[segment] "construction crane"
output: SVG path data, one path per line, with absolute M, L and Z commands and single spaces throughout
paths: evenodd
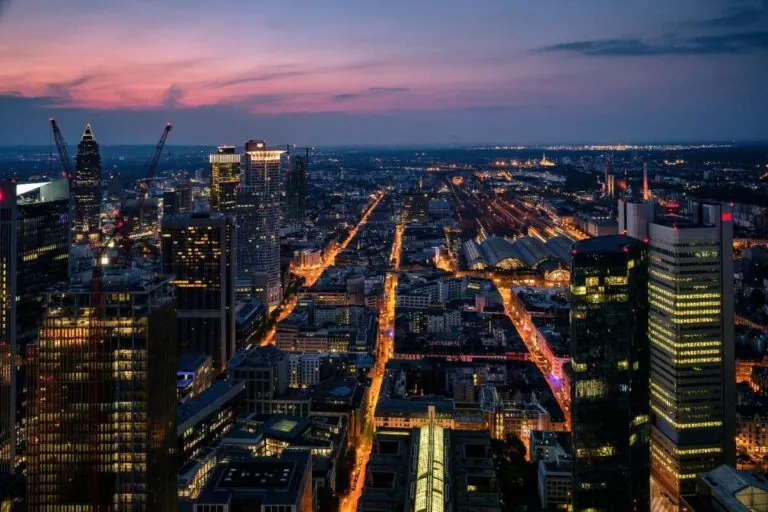
M 96 504 L 102 501 L 100 479 L 102 475 L 99 469 L 103 462 L 100 457 L 100 438 L 99 425 L 101 421 L 102 381 L 103 364 L 102 357 L 103 333 L 102 291 L 103 267 L 103 256 L 114 239 L 120 235 L 124 241 L 126 263 L 130 261 L 130 225 L 120 213 L 114 226 L 103 238 L 101 243 L 96 236 L 88 239 L 94 260 L 92 268 L 91 287 L 88 305 L 91 313 L 88 317 L 88 345 L 91 356 L 89 367 L 89 429 L 89 466 L 92 473 L 89 482 L 91 498 Z M 153 151 L 145 169 L 145 180 L 140 183 L 137 201 L 130 218 L 134 212 L 141 210 L 149 188 L 148 180 L 153 178 L 168 135 L 173 126 L 168 122 L 160 138 Z M 50 118 L 50 122 L 64 172 L 69 182 L 71 202 L 77 203 L 73 190 L 74 174 L 66 142 L 54 119 Z
M 137 214 L 140 226 L 143 218 L 143 208 L 149 190 L 150 184 L 155 178 L 155 173 L 165 145 L 168 136 L 173 127 L 169 121 L 165 127 L 162 134 L 155 147 L 146 166 L 142 177 L 138 185 L 138 193 L 136 203 L 130 215 L 126 218 L 122 216 L 122 212 L 118 216 L 116 224 L 116 228 L 122 236 L 126 261 L 129 261 L 131 247 L 130 234 L 133 229 L 132 221 Z

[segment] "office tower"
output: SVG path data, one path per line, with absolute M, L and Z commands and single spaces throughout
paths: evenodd
M 73 181 L 74 211 L 75 218 L 73 224 L 74 240 L 78 242 L 87 241 L 88 236 L 99 231 L 101 160 L 98 144 L 95 139 L 90 125 L 86 125 L 85 129 L 78 147 L 75 174 Z
M 240 166 L 241 158 L 240 154 L 236 153 L 234 146 L 219 146 L 216 153 L 209 154 L 210 170 L 211 210 L 215 212 L 226 213 L 235 213 L 237 196 L 237 189 L 240 182 Z
M 237 277 L 250 282 L 254 289 L 254 296 L 264 303 L 270 311 L 280 304 L 282 297 L 280 269 L 280 250 L 279 239 L 281 200 L 281 160 L 282 150 L 269 150 L 264 141 L 252 140 L 245 143 L 244 167 L 237 197 Z
M 234 221 L 232 215 L 213 214 L 179 214 L 163 218 L 161 242 L 163 272 L 174 276 L 173 284 L 177 286 L 178 345 L 178 352 L 201 352 L 212 357 L 218 370 L 222 370 L 235 351 L 235 337 L 234 242 Z
M 68 220 L 69 198 L 68 180 L 62 179 L 51 182 L 0 184 L 0 301 L 0 411 L 0 472 L 13 472 L 16 461 L 17 444 L 23 445 L 24 430 L 20 420 L 23 413 L 19 408 L 23 401 L 23 389 L 17 389 L 17 370 L 26 371 L 24 364 L 27 345 L 36 338 L 43 307 L 43 292 L 46 287 L 68 279 L 69 224 Z M 16 439 L 17 423 L 22 439 Z
M 90 279 L 51 289 L 32 365 L 33 400 L 29 420 L 29 444 L 27 458 L 27 496 L 29 511 L 69 511 L 80 510 L 143 511 L 176 510 L 176 466 L 173 453 L 176 445 L 176 425 L 175 316 L 173 304 L 173 287 L 167 277 L 132 273 L 116 276 L 104 275 L 101 296 L 92 293 Z
M 651 451 L 653 486 L 676 505 L 681 496 L 695 492 L 695 476 L 723 464 L 735 465 L 735 430 L 734 305 L 732 243 L 733 224 L 730 208 L 718 205 L 700 205 L 694 213 L 695 220 L 671 218 L 649 224 L 649 336 L 651 343 Z
M 610 160 L 606 158 L 604 162 L 604 170 L 603 168 L 604 176 L 604 192 L 607 196 L 609 193 L 609 184 L 611 173 L 611 165 Z
M 627 511 L 648 510 L 649 494 L 648 374 L 649 370 L 649 351 L 647 337 L 647 251 L 644 243 L 626 236 L 612 235 L 589 239 L 573 244 L 571 287 L 571 352 L 573 375 L 571 390 L 573 456 L 573 502 L 575 511 Z
M 162 196 L 163 202 L 163 217 L 168 216 L 175 215 L 180 213 L 180 194 L 178 190 L 167 190 L 169 191 L 164 191 Z
M 299 156 L 292 156 L 290 160 L 290 168 L 287 175 L 286 184 L 286 218 L 289 223 L 300 224 L 304 221 L 306 209 L 307 183 L 307 173 L 308 151 L 307 155 L 303 158 Z
M 647 239 L 648 233 L 648 224 L 654 221 L 655 217 L 655 203 L 651 202 L 640 202 L 628 201 L 624 199 L 618 199 L 618 233 L 626 235 L 639 240 L 643 240 Z

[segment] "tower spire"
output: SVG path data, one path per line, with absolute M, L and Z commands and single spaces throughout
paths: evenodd
M 93 140 L 95 139 L 93 133 L 90 123 L 87 123 L 85 127 L 81 140 Z

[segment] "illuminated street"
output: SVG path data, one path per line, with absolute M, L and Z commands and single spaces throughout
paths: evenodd
M 556 399 L 566 418 L 566 426 L 570 431 L 570 398 L 563 388 L 561 381 L 554 376 L 548 362 L 537 346 L 534 333 L 524 323 L 521 316 L 516 314 L 511 297 L 512 291 L 511 287 L 503 286 L 500 280 L 493 279 L 502 298 L 506 314 L 509 317 L 530 353 L 533 360 L 546 379 L 551 391 Z
M 342 498 L 340 505 L 341 512 L 353 512 L 357 510 L 357 504 L 364 486 L 365 468 L 369 459 L 373 434 L 373 428 L 374 416 L 384 373 L 386 365 L 393 352 L 395 308 L 395 292 L 398 280 L 398 270 L 400 266 L 400 255 L 404 228 L 403 224 L 397 224 L 391 254 L 391 259 L 394 263 L 392 271 L 388 273 L 385 279 L 384 297 L 384 307 L 380 312 L 376 359 L 375 365 L 370 374 L 371 384 L 369 391 L 368 407 L 365 412 L 363 435 L 356 444 L 356 457 L 355 465 L 351 472 L 350 491 L 348 495 Z
M 290 270 L 295 274 L 305 279 L 304 287 L 310 287 L 315 283 L 326 269 L 334 265 L 336 256 L 347 247 L 357 234 L 359 230 L 367 221 L 370 215 L 375 209 L 386 193 L 385 191 L 379 191 L 375 196 L 371 202 L 367 205 L 361 218 L 357 225 L 350 231 L 348 235 L 340 244 L 328 249 L 322 264 L 318 267 L 307 269 L 298 268 Z M 294 295 L 289 300 L 278 307 L 278 312 L 276 324 L 284 320 L 292 313 L 296 306 L 298 301 L 298 295 Z M 270 330 L 259 344 L 263 347 L 274 343 L 276 332 L 276 326 Z

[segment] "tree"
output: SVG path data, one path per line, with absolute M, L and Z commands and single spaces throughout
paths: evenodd
M 750 294 L 749 298 L 751 303 L 755 308 L 759 308 L 763 307 L 766 303 L 766 296 L 763 290 L 759 288 L 754 288 Z

